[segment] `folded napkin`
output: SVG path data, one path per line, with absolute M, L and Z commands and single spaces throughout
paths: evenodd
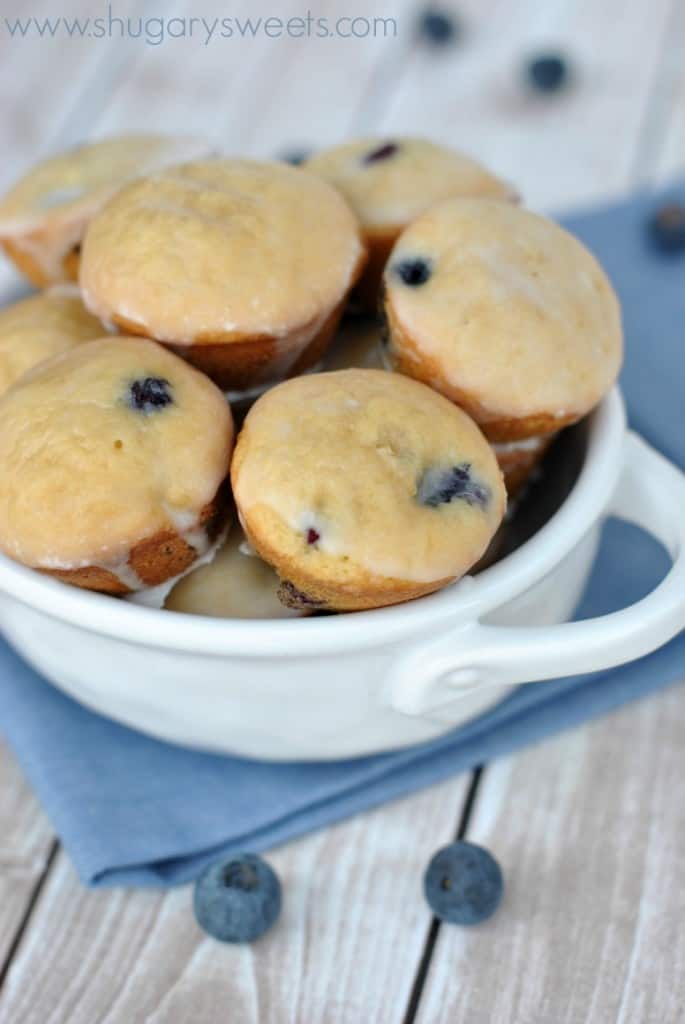
M 191 752 L 146 737 L 89 712 L 46 683 L 0 641 L 0 728 L 20 761 L 85 883 L 97 886 L 129 885 L 166 886 L 191 880 L 208 861 L 237 847 L 261 850 L 472 767 L 605 712 L 685 676 L 685 632 L 665 648 L 629 666 L 601 674 L 526 685 L 478 719 L 434 741 L 399 752 L 341 762 L 279 765 Z M 646 240 L 645 219 L 666 196 L 643 194 L 594 212 L 565 218 L 565 223 L 599 255 L 621 295 L 627 332 L 627 364 L 623 379 L 632 424 L 651 442 L 684 467 L 683 386 L 685 375 L 685 256 L 662 256 Z M 667 571 L 667 556 L 655 542 L 627 523 L 611 523 L 606 529 L 597 567 L 578 614 L 582 617 L 605 613 L 643 597 Z M 667 194 L 685 201 L 685 182 Z

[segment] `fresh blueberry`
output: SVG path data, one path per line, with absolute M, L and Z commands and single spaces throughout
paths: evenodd
M 440 920 L 453 924 L 474 925 L 486 920 L 497 910 L 502 898 L 504 885 L 500 867 L 490 853 L 482 847 L 466 841 L 457 841 L 440 850 L 432 857 L 424 877 L 424 889 L 425 897 L 432 911 Z
M 363 159 L 363 163 L 366 165 L 387 159 L 397 154 L 399 147 L 397 143 L 392 142 L 388 142 L 374 149 L 366 154 Z
M 310 152 L 304 149 L 294 149 L 283 153 L 279 159 L 294 166 L 300 166 L 309 158 Z
M 464 500 L 469 505 L 485 508 L 490 500 L 491 492 L 488 486 L 473 480 L 470 463 L 463 463 L 447 469 L 434 467 L 425 471 L 419 482 L 417 490 L 417 498 L 420 504 L 433 508 L 449 503 L 454 499 Z
M 670 202 L 657 209 L 650 219 L 648 226 L 649 234 L 653 243 L 664 252 L 671 253 L 680 253 L 685 252 L 685 205 L 677 202 Z
M 570 72 L 567 61 L 559 54 L 549 53 L 551 54 L 541 54 L 530 59 L 526 66 L 526 75 L 530 86 L 537 91 L 547 93 L 556 92 L 560 90 L 567 84 Z
M 147 414 L 159 410 L 174 402 L 170 392 L 170 382 L 164 378 L 146 377 L 141 379 L 134 380 L 129 386 L 129 403 L 134 410 Z
M 418 286 L 422 285 L 428 281 L 432 272 L 432 266 L 428 260 L 421 258 L 403 260 L 393 266 L 393 272 L 401 279 L 403 283 L 409 286 Z
M 220 941 L 234 943 L 252 942 L 265 933 L 277 920 L 281 909 L 281 887 L 278 877 L 266 862 L 254 854 L 239 854 L 211 865 L 205 869 L 196 882 L 194 894 L 194 912 L 199 925 L 209 934 Z
M 456 41 L 461 34 L 461 27 L 456 17 L 448 11 L 435 8 L 428 8 L 419 15 L 418 24 L 418 34 L 426 42 L 437 47 L 446 46 Z

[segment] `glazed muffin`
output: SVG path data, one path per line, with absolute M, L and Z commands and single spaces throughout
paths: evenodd
M 233 425 L 229 406 L 211 381 L 160 346 L 140 339 L 107 338 L 85 343 L 41 364 L 25 375 L 0 398 L 0 550 L 17 561 L 80 587 L 118 594 L 158 585 L 188 569 L 214 542 L 226 523 L 225 485 L 233 442 Z
M 282 577 L 281 598 L 288 606 L 310 610 L 354 610 L 398 603 L 435 591 L 465 574 L 483 554 L 503 517 L 507 498 L 494 454 L 475 424 L 462 411 L 426 386 L 399 375 L 371 369 L 352 369 L 303 377 L 277 386 L 259 399 L 248 414 L 237 444 L 230 474 L 240 519 L 252 546 Z
M 364 139 L 328 148 L 310 158 L 305 165 L 307 169 L 319 175 L 340 190 L 358 216 L 369 251 L 369 261 L 359 286 L 354 293 L 354 301 L 364 310 L 376 310 L 383 270 L 395 241 L 404 228 L 433 204 L 447 198 L 460 196 L 492 198 L 513 201 L 519 199 L 511 186 L 465 155 L 422 138 L 397 137 L 392 139 Z
M 241 528 L 236 523 L 231 530 L 225 542 L 210 563 L 193 570 L 175 584 L 164 605 L 167 609 L 188 614 L 225 618 L 262 619 L 297 617 L 299 613 L 285 606 L 278 598 L 279 580 L 274 570 L 261 559 L 247 542 Z
M 0 201 L 0 243 L 18 268 L 38 287 L 64 281 L 76 281 L 78 274 L 81 242 L 86 226 L 97 210 L 126 182 L 171 164 L 207 156 L 210 149 L 205 142 L 193 138 L 156 135 L 142 135 L 109 139 L 81 146 L 42 162 L 27 173 Z
M 93 220 L 85 237 L 80 278 L 86 304 L 95 314 L 126 332 L 151 337 L 169 346 L 212 377 L 223 389 L 243 389 L 264 385 L 301 372 L 319 361 L 335 330 L 348 292 L 360 273 L 365 256 L 356 219 L 342 197 L 327 183 L 292 166 L 241 160 L 218 160 L 188 164 L 129 185 Z
M 39 363 L 81 343 L 99 338 L 105 333 L 102 324 L 84 308 L 77 288 L 73 285 L 56 285 L 37 295 L 32 296 L 0 309 L 0 394 L 4 393 L 21 375 Z
M 596 259 L 578 240 L 552 221 L 515 206 L 493 201 L 448 200 L 432 208 L 405 231 L 394 248 L 385 275 L 385 310 L 388 322 L 390 363 L 399 371 L 429 384 L 471 414 L 491 441 L 505 443 L 542 438 L 583 417 L 598 403 L 617 378 L 622 358 L 622 332 L 619 305 L 610 283 Z

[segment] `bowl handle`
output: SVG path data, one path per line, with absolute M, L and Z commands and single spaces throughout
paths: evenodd
M 606 513 L 637 524 L 662 542 L 671 555 L 673 565 L 665 578 L 648 596 L 625 609 L 593 619 L 542 627 L 506 627 L 469 623 L 435 643 L 417 649 L 399 665 L 384 694 L 389 704 L 401 713 L 426 716 L 436 713 L 440 721 L 449 721 L 449 704 L 455 704 L 455 716 L 459 715 L 459 698 L 484 686 L 508 686 L 611 668 L 636 659 L 665 644 L 685 626 L 685 475 L 638 436 L 630 431 L 626 437 L 622 473 Z

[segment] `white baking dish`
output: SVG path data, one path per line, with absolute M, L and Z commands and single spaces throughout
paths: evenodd
M 615 390 L 591 418 L 581 472 L 561 507 L 533 537 L 494 566 L 435 595 L 392 608 L 330 617 L 260 621 L 213 619 L 145 608 L 69 587 L 0 557 L 0 621 L 7 640 L 43 675 L 90 708 L 151 734 L 180 744 L 268 759 L 326 759 L 361 755 L 426 740 L 486 709 L 516 684 L 610 667 L 636 658 L 664 644 L 685 625 L 685 476 L 627 428 L 620 394 Z M 674 558 L 668 577 L 647 597 L 628 609 L 594 620 L 566 624 L 591 570 L 603 518 L 610 513 L 633 521 L 661 540 Z

